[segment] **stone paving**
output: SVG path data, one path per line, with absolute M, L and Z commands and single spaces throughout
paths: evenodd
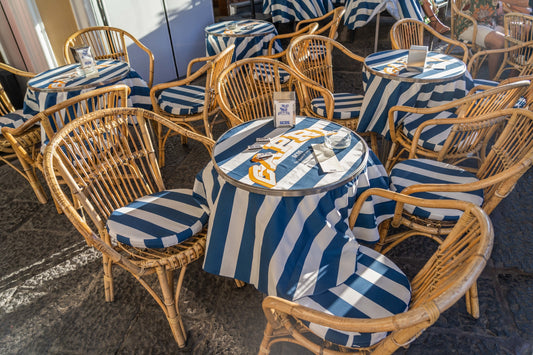
M 0 238 L 2 247 L 0 251 L 0 354 L 160 354 L 179 353 L 202 354 L 257 354 L 265 323 L 261 308 L 262 294 L 249 285 L 238 289 L 232 280 L 209 274 L 202 270 L 200 261 L 191 265 L 185 278 L 180 304 L 189 337 L 186 349 L 178 349 L 162 311 L 148 293 L 126 272 L 115 268 L 115 302 L 104 302 L 101 261 L 97 253 L 86 247 L 84 241 L 65 216 L 58 214 L 52 200 L 43 205 L 38 202 L 28 184 L 8 166 L 2 164 L 0 172 Z M 467 315 L 463 299 L 441 315 L 438 321 L 411 344 L 409 348 L 398 350 L 398 354 L 533 354 L 533 169 L 519 181 L 515 189 L 496 209 L 491 216 L 495 231 L 495 241 L 491 258 L 478 283 L 481 315 L 477 320 Z M 167 187 L 192 187 L 194 176 L 205 164 L 209 158 L 203 147 L 192 141 L 184 147 L 175 140 L 167 148 L 167 166 L 162 170 Z M 418 265 L 421 257 L 431 252 L 432 246 L 415 239 L 393 258 L 398 264 Z M 350 38 L 353 34 L 344 32 L 340 39 L 353 48 L 373 48 L 373 26 L 369 29 L 356 34 L 357 38 Z M 305 350 L 289 344 L 273 346 L 272 354 L 307 354 Z M 339 80 L 348 86 L 358 82 L 352 69 L 339 74 Z M 387 49 L 387 38 L 383 36 L 379 49 Z

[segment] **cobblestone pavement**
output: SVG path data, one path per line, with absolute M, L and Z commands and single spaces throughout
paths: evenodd
M 0 169 L 0 253 L 0 354 L 159 354 L 180 353 L 203 354 L 257 354 L 265 323 L 261 308 L 262 294 L 249 285 L 238 289 L 232 280 L 209 274 L 203 271 L 199 262 L 190 266 L 185 278 L 180 304 L 189 338 L 186 349 L 178 349 L 162 311 L 148 293 L 128 273 L 115 268 L 115 302 L 104 302 L 101 261 L 97 253 L 86 247 L 84 241 L 65 216 L 58 214 L 53 203 L 39 204 L 28 184 L 8 166 L 2 165 Z M 533 171 L 529 171 L 519 182 L 515 189 L 497 208 L 491 216 L 495 230 L 495 242 L 491 258 L 478 283 L 481 315 L 477 320 L 467 315 L 463 299 L 441 315 L 437 322 L 399 354 L 533 354 L 533 190 Z M 192 142 L 185 146 L 174 141 L 168 148 L 167 166 L 162 170 L 167 187 L 192 187 L 194 176 L 210 158 L 202 147 Z M 431 246 L 416 242 L 397 258 L 399 264 L 417 264 L 419 256 L 431 253 Z M 350 38 L 353 34 L 344 32 L 340 38 L 349 45 L 361 48 L 373 48 L 373 28 Z M 273 354 L 306 354 L 304 350 L 291 345 L 275 345 Z M 339 75 L 340 81 L 349 86 L 355 82 L 348 71 Z M 388 49 L 385 37 L 380 43 L 380 49 Z

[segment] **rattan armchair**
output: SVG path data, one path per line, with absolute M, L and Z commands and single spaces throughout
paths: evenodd
M 512 12 L 504 14 L 504 21 L 505 47 L 507 48 L 533 41 L 533 15 L 527 15 L 523 13 Z M 515 68 L 516 70 L 521 71 L 526 62 L 530 59 L 533 54 L 533 48 L 522 47 L 516 50 L 508 52 L 505 58 L 506 63 L 510 66 Z
M 345 12 L 345 6 L 339 6 L 334 9 L 323 16 L 311 19 L 307 19 L 300 21 L 296 24 L 295 30 L 298 31 L 309 24 L 316 23 L 321 26 L 314 32 L 318 35 L 323 35 L 328 37 L 332 39 L 336 39 L 337 35 L 338 28 Z
M 430 108 L 416 108 L 404 106 L 395 106 L 390 109 L 388 119 L 392 144 L 385 167 L 389 171 L 392 166 L 403 159 L 421 157 L 456 163 L 483 153 L 485 137 L 477 137 L 478 133 L 492 132 L 491 127 L 497 120 L 470 120 L 462 118 L 473 118 L 488 113 L 514 106 L 525 93 L 531 83 L 527 79 L 497 86 L 478 93 L 474 92 L 460 99 Z M 405 114 L 401 119 L 397 119 L 398 112 Z
M 179 347 L 185 347 L 187 336 L 179 310 L 179 295 L 187 265 L 201 258 L 205 250 L 205 235 L 202 230 L 207 221 L 207 214 L 195 199 L 191 189 L 179 189 L 165 190 L 151 138 L 151 122 L 155 121 L 209 147 L 213 147 L 214 141 L 186 129 L 152 112 L 138 108 L 114 108 L 92 112 L 69 123 L 54 136 L 46 148 L 43 164 L 45 177 L 53 196 L 65 214 L 85 239 L 88 244 L 101 252 L 103 258 L 105 297 L 108 302 L 113 301 L 114 295 L 112 266 L 117 265 L 130 272 L 159 304 L 168 319 L 172 333 Z M 82 208 L 78 210 L 60 185 L 59 176 L 65 181 Z M 153 285 L 150 276 L 156 274 L 159 281 L 159 287 Z M 174 270 L 180 270 L 178 278 L 174 278 Z
M 409 159 L 395 165 L 390 172 L 391 189 L 407 195 L 424 198 L 461 200 L 471 202 L 481 207 L 489 215 L 513 189 L 518 180 L 533 164 L 533 111 L 513 108 L 494 112 L 484 115 L 489 119 L 505 118 L 503 130 L 494 137 L 478 169 L 473 173 L 456 166 L 428 159 Z M 440 243 L 445 235 L 450 232 L 460 215 L 460 211 L 443 211 L 436 208 L 418 208 L 406 204 L 402 210 L 396 210 L 397 217 L 393 221 L 392 227 L 409 226 L 410 230 L 390 235 L 382 234 L 376 248 L 385 253 L 401 242 L 415 235 L 428 237 Z M 477 289 L 474 284 L 467 300 L 467 309 L 475 318 L 479 317 L 479 308 L 477 298 Z
M 39 113 L 31 118 L 18 128 L 14 128 L 2 127 L 2 133 L 13 148 L 20 163 L 23 169 L 20 173 L 30 184 L 39 201 L 44 204 L 48 201 L 42 185 L 36 174 L 36 170 L 43 171 L 42 160 L 44 147 L 37 149 L 26 144 L 28 135 L 35 131 L 38 131 L 39 143 L 41 143 L 41 127 L 46 132 L 45 143 L 62 127 L 69 122 L 84 114 L 100 109 L 116 107 L 120 105 L 127 106 L 127 99 L 130 89 L 127 85 L 116 85 L 93 90 L 71 98 L 53 106 Z
M 473 26 L 473 33 L 472 38 L 477 38 L 477 26 L 478 28 L 477 20 L 472 16 L 464 12 L 463 10 L 467 1 L 468 0 L 450 0 L 451 8 L 451 38 L 456 41 L 463 41 L 459 38 L 460 34 L 458 32 L 457 27 L 460 22 L 465 21 L 469 26 Z M 475 53 L 481 49 L 474 41 L 470 42 L 465 42 L 469 49 L 471 54 Z
M 233 63 L 220 74 L 217 85 L 217 100 L 222 111 L 233 127 L 246 121 L 267 117 L 274 116 L 273 93 L 282 91 L 295 90 L 297 99 L 301 97 L 300 84 L 292 69 L 287 65 L 274 59 L 259 57 L 243 59 Z
M 405 18 L 394 23 L 390 31 L 391 44 L 393 49 L 408 49 L 413 45 L 429 45 L 430 49 L 435 39 L 439 40 L 446 43 L 445 50 L 449 52 L 456 47 L 461 48 L 463 54 L 461 58 L 463 62 L 467 63 L 469 52 L 468 47 L 462 42 L 452 39 L 441 34 L 425 23 L 415 19 Z
M 207 137 L 212 138 L 212 126 L 219 113 L 219 108 L 216 103 L 215 90 L 216 82 L 220 74 L 231 62 L 235 46 L 231 45 L 215 56 L 196 58 L 188 62 L 187 75 L 184 79 L 158 84 L 152 87 L 150 91 L 150 96 L 154 112 L 173 122 L 180 124 L 198 133 L 202 132 Z M 156 132 L 158 141 L 160 167 L 165 165 L 165 146 L 169 137 L 178 134 L 172 130 L 165 130 L 163 125 L 157 124 Z M 205 84 L 197 86 L 198 81 L 205 78 Z M 195 65 L 204 63 L 201 68 L 194 71 Z M 194 123 L 199 123 L 202 127 L 198 128 Z
M 469 59 L 467 67 L 468 70 L 471 74 L 476 84 L 496 86 L 504 77 L 509 78 L 517 74 L 511 71 L 518 71 L 518 76 L 523 76 L 533 74 L 533 55 L 531 55 L 526 59 L 512 60 L 511 57 L 516 57 L 527 58 L 525 57 L 520 57 L 524 54 L 516 54 L 518 53 L 530 51 L 533 53 L 533 41 L 529 41 L 500 49 L 486 50 L 480 50 Z M 487 60 L 489 55 L 494 55 L 496 54 L 502 54 L 502 58 L 501 65 L 494 77 L 490 78 L 490 80 L 480 80 L 478 77 Z
M 364 62 L 364 58 L 352 52 L 340 43 L 330 38 L 317 35 L 303 35 L 293 40 L 289 46 L 287 54 L 287 60 L 302 84 L 302 90 L 301 109 L 304 114 L 319 118 L 328 119 L 354 130 L 356 129 L 364 95 L 336 92 L 334 88 L 333 63 L 333 50 L 339 50 L 355 65 L 360 65 Z
M 259 354 L 268 354 L 272 345 L 279 342 L 291 342 L 304 347 L 316 354 L 344 354 L 348 353 L 369 354 L 389 354 L 401 347 L 406 347 L 426 329 L 435 323 L 440 315 L 456 303 L 467 291 L 481 273 L 489 259 L 493 243 L 493 230 L 490 220 L 480 208 L 462 201 L 440 201 L 419 199 L 380 189 L 369 189 L 358 198 L 350 217 L 350 225 L 353 226 L 358 215 L 363 201 L 374 196 L 378 196 L 391 199 L 397 202 L 397 209 L 401 209 L 403 203 L 419 206 L 438 206 L 442 208 L 462 210 L 463 214 L 445 240 L 410 281 L 411 289 L 411 298 L 407 311 L 397 314 L 373 317 L 361 312 L 354 312 L 345 316 L 341 312 L 347 308 L 343 299 L 353 293 L 357 300 L 349 305 L 355 309 L 365 307 L 366 297 L 358 295 L 366 290 L 347 288 L 343 294 L 337 289 L 320 295 L 307 297 L 293 302 L 271 296 L 264 299 L 263 308 L 267 323 Z M 356 344 L 341 345 L 329 339 L 336 334 L 341 334 L 337 339 L 344 338 Z M 321 298 L 328 298 L 330 307 L 325 311 L 319 309 Z M 365 336 L 371 339 L 370 344 L 360 348 L 357 340 Z M 367 275 L 368 279 L 379 282 L 381 278 Z M 360 253 L 367 248 L 360 246 Z
M 148 55 L 149 65 L 149 74 L 148 87 L 151 88 L 153 84 L 154 66 L 154 56 L 151 50 L 144 45 L 132 35 L 124 30 L 118 28 L 106 26 L 95 26 L 82 29 L 69 36 L 64 45 L 64 57 L 67 63 L 71 63 L 75 62 L 70 49 L 72 47 L 83 45 L 90 45 L 92 53 L 95 59 L 110 59 L 121 60 L 130 63 L 128 51 L 128 45 L 132 42 Z
M 0 127 L 6 127 L 14 128 L 18 127 L 28 120 L 30 118 L 23 114 L 22 109 L 17 110 L 13 105 L 3 86 L 0 83 Z M 11 167 L 24 177 L 24 172 L 12 163 L 12 160 L 16 158 L 15 152 L 11 144 L 4 135 L 0 135 L 0 160 Z M 34 149 L 40 142 L 41 137 L 39 127 L 30 127 L 21 138 L 19 144 L 26 149 Z M 0 63 L 0 70 L 5 70 L 19 77 L 28 78 L 35 76 L 35 74 L 17 69 L 4 63 Z

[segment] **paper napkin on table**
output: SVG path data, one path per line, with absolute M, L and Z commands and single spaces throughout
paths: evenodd
M 333 150 L 328 148 L 322 144 L 312 144 L 313 153 L 323 172 L 327 173 L 332 172 L 339 172 L 343 171 L 342 167 Z

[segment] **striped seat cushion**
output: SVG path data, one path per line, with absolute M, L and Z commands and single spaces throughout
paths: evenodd
M 168 88 L 162 91 L 159 97 L 158 102 L 159 105 L 165 112 L 176 115 L 191 115 L 201 113 L 203 109 L 205 97 L 205 87 L 193 85 L 187 85 L 185 86 L 180 86 Z
M 345 119 L 358 118 L 360 114 L 361 107 L 363 100 L 363 96 L 354 94 L 346 93 L 333 93 L 334 101 L 334 111 L 333 118 L 338 119 Z M 326 108 L 324 99 L 322 97 L 314 98 L 311 103 L 313 112 L 322 117 L 326 117 Z
M 259 75 L 260 76 L 257 76 L 253 79 L 260 80 L 270 83 L 273 81 L 272 68 L 271 66 L 267 64 L 266 67 L 264 64 L 256 63 L 255 66 L 256 74 L 258 71 Z M 290 74 L 286 71 L 280 67 L 279 71 L 280 83 L 283 84 L 288 82 L 290 77 Z
M 21 109 L 14 112 L 6 114 L 6 115 L 0 117 L 0 129 L 3 127 L 17 128 L 20 126 L 30 118 L 33 116 L 29 115 L 23 115 L 22 110 L 23 109 Z
M 188 189 L 175 189 L 158 192 L 138 199 L 126 206 L 113 211 L 107 222 L 107 230 L 112 240 L 135 247 L 146 248 L 160 248 L 172 246 L 182 242 L 188 238 L 201 231 L 208 218 L 207 214 L 194 198 L 192 190 Z
M 417 145 L 421 146 L 429 150 L 436 151 L 440 151 L 449 135 L 452 125 L 434 125 L 432 126 L 428 126 L 424 128 L 417 143 Z M 403 118 L 403 132 L 408 138 L 413 139 L 416 131 L 420 124 L 430 119 L 449 118 L 453 118 L 457 117 L 453 112 L 447 111 L 436 112 L 438 113 L 426 114 L 409 113 Z
M 409 159 L 395 165 L 391 171 L 390 175 L 391 179 L 391 190 L 401 192 L 405 187 L 417 184 L 457 184 L 472 183 L 478 181 L 477 177 L 473 174 L 458 167 L 448 164 L 427 159 Z M 453 199 L 471 202 L 480 207 L 483 202 L 483 189 L 479 190 L 464 192 L 424 192 L 412 194 L 413 196 L 428 199 Z M 404 209 L 408 212 L 418 217 L 443 221 L 456 221 L 460 216 L 462 211 L 456 210 L 415 207 L 411 205 L 405 205 Z
M 391 260 L 379 253 L 367 247 L 360 246 L 358 251 L 356 272 L 343 283 L 319 294 L 305 297 L 295 300 L 297 303 L 325 313 L 348 318 L 382 318 L 405 312 L 408 308 L 411 296 L 410 284 L 406 276 Z M 307 322 L 307 326 L 318 336 L 326 340 L 340 345 L 354 347 L 367 347 L 375 344 L 387 336 L 387 332 L 373 333 L 366 333 L 350 332 L 337 330 L 313 323 Z

